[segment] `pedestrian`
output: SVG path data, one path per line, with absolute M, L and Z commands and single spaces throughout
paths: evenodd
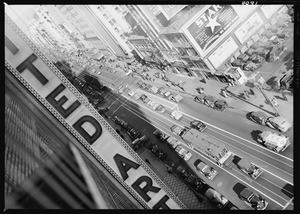
M 244 93 L 246 97 L 247 95 L 247 98 L 250 98 L 249 93 L 249 92 L 245 90 Z
M 146 158 L 145 161 L 147 163 L 150 165 L 152 164 L 150 162 L 149 159 Z

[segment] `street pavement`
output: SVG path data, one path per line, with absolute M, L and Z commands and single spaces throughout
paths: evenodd
M 226 100 L 230 107 L 239 114 L 244 114 L 252 111 L 256 111 L 260 110 L 263 111 L 271 116 L 275 116 L 275 112 L 271 105 L 266 102 L 266 99 L 262 93 L 255 87 L 251 84 L 249 84 L 230 86 L 226 83 L 220 82 L 215 79 L 206 79 L 204 83 L 200 77 L 190 77 L 180 74 L 176 74 L 172 72 L 165 72 L 165 76 L 171 81 L 178 83 L 180 80 L 183 90 L 177 86 L 171 85 L 160 78 L 156 78 L 154 74 L 162 71 L 155 68 L 149 68 L 147 72 L 151 80 L 143 80 L 146 82 L 154 84 L 152 85 L 162 86 L 181 93 L 189 95 L 193 97 L 197 95 L 196 87 L 204 87 L 204 94 L 214 96 L 218 99 L 222 99 Z M 292 63 L 293 55 L 293 26 L 291 25 L 287 30 L 290 36 L 283 45 L 287 47 L 287 49 L 282 55 L 278 61 L 272 62 L 265 62 L 258 70 L 267 83 L 271 79 L 283 74 L 289 69 Z M 271 101 L 274 96 L 277 99 L 279 106 L 276 108 L 279 114 L 285 118 L 293 125 L 293 93 L 286 93 L 287 101 L 284 100 L 282 94 L 278 92 L 264 90 L 265 93 Z M 249 95 L 249 99 L 245 100 L 239 97 L 239 94 L 251 89 L 254 91 L 255 95 Z M 221 89 L 227 88 L 228 91 L 232 92 L 236 96 L 224 98 L 221 94 Z M 248 77 L 255 72 L 247 72 Z

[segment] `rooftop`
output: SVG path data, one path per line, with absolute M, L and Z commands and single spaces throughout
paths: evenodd
M 197 5 L 192 8 L 188 7 L 187 7 L 182 10 L 173 17 L 170 20 L 170 25 L 162 30 L 160 33 L 161 34 L 178 33 L 178 32 L 181 28 L 187 22 L 197 13 L 203 8 L 207 5 Z

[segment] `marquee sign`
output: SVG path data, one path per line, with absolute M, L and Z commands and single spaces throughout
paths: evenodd
M 237 14 L 231 5 L 213 5 L 206 9 L 202 14 L 198 16 L 198 18 L 187 27 L 187 33 L 191 35 L 191 36 L 196 42 L 199 46 L 201 48 L 200 52 L 204 52 L 211 46 L 226 32 L 228 28 L 232 26 L 239 18 Z
M 39 50 L 24 34 L 6 14 L 5 17 L 5 66 L 66 128 L 75 136 L 78 140 L 119 182 L 147 209 L 180 209 L 185 207 L 182 203 L 168 187 L 151 170 L 135 152 L 131 148 L 98 113 L 82 96 L 77 90 L 61 73 Z

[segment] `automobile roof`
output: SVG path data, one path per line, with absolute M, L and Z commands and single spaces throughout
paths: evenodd
M 275 145 L 278 145 L 280 147 L 284 145 L 286 143 L 287 139 L 286 137 L 278 135 L 279 134 L 268 131 L 266 131 L 262 133 L 262 136 L 266 142 L 271 143 Z

